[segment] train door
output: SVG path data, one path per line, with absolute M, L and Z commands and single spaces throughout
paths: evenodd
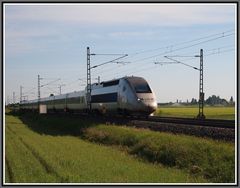
M 127 89 L 126 84 L 124 80 L 120 80 L 118 91 L 118 107 L 121 111 L 122 110 L 126 109 L 127 99 Z

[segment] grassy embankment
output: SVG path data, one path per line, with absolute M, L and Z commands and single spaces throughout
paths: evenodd
M 155 114 L 156 115 L 162 116 L 165 117 L 180 117 L 193 118 L 197 116 L 198 112 L 198 106 L 182 106 L 176 107 L 164 106 L 160 106 L 157 110 Z M 214 107 L 206 106 L 208 107 L 204 107 L 204 113 L 207 119 L 225 119 L 234 120 L 235 118 L 235 108 L 233 107 Z
M 234 182 L 234 145 L 230 143 L 221 142 L 198 138 L 190 136 L 176 135 L 165 133 L 160 133 L 144 130 L 138 130 L 131 128 L 113 126 L 99 125 L 93 122 L 74 117 L 32 116 L 21 116 L 21 120 L 16 117 L 10 116 L 6 116 L 6 178 L 7 182 L 195 182 Z M 92 141 L 113 146 L 109 147 L 101 146 L 87 142 L 86 140 Z
M 6 182 L 79 182 L 91 183 L 96 182 L 107 182 L 111 183 L 118 182 L 157 182 L 161 183 L 174 182 L 207 182 L 208 180 L 199 176 L 192 175 L 186 170 L 142 161 L 135 157 L 128 154 L 127 150 L 116 147 L 112 147 L 96 144 L 82 139 L 82 127 L 87 126 L 95 127 L 95 124 L 87 121 L 84 121 L 79 118 L 59 117 L 21 116 L 21 119 L 17 117 L 6 115 L 6 146 L 5 155 L 6 163 L 5 174 Z
M 175 135 L 167 133 L 162 133 L 146 130 L 142 130 L 126 127 L 112 126 L 100 125 L 98 126 L 86 129 L 84 135 L 87 139 L 98 143 L 121 146 L 127 148 L 128 153 L 132 154 L 150 162 L 163 164 L 165 166 L 172 167 L 185 170 L 196 177 L 203 177 L 209 181 L 214 182 L 234 182 L 234 144 L 195 137 L 191 136 Z

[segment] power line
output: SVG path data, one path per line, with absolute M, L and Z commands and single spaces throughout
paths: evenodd
M 149 57 L 144 58 L 133 61 L 132 62 L 132 63 L 135 62 L 143 61 L 149 59 L 160 56 L 161 55 L 167 54 L 173 52 L 178 51 L 189 48 L 195 46 L 205 43 L 216 40 L 226 37 L 233 35 L 234 33 L 229 34 L 225 35 L 223 31 L 221 34 L 222 34 L 221 36 L 206 40 L 193 44 L 179 48 L 173 49 L 170 50 L 172 51 L 163 52 L 159 54 L 154 55 Z M 114 68 L 107 70 L 110 71 Z M 105 72 L 107 72 L 106 70 Z M 134 68 L 135 70 L 135 67 Z
M 181 50 L 186 49 L 191 47 L 196 46 L 200 44 L 206 43 L 212 41 L 222 38 L 227 37 L 232 35 L 234 34 L 228 34 L 230 35 L 225 35 L 211 39 L 207 40 L 201 42 L 186 46 L 172 50 L 158 54 L 144 58 L 133 61 L 134 62 L 142 61 L 148 59 L 156 57 L 162 55 L 169 53 L 170 53 Z
M 217 54 L 226 53 L 227 52 L 234 51 L 236 49 L 234 48 L 231 49 L 218 52 L 214 52 L 209 54 L 204 55 L 206 56 L 209 56 Z
M 57 79 L 53 81 L 49 82 L 46 84 L 41 85 L 40 87 L 43 87 L 51 84 L 60 80 L 62 79 L 59 79 L 61 78 Z
M 236 49 L 231 45 L 226 45 L 228 46 L 223 46 L 218 48 L 208 49 L 204 51 L 208 51 L 219 50 L 216 52 L 210 53 L 210 56 L 212 54 L 218 54 L 224 52 L 232 51 Z M 191 56 L 193 57 L 189 56 L 190 57 L 192 58 L 183 59 L 182 61 L 187 61 L 195 59 L 195 57 Z M 174 56 L 168 56 L 171 57 L 189 57 L 186 55 L 187 56 L 183 55 L 176 55 Z M 221 49 L 224 49 L 229 48 L 230 46 L 231 48 L 230 50 L 226 50 L 222 51 Z M 207 54 L 203 56 L 205 56 L 205 57 L 209 55 L 209 54 Z M 191 54 L 195 54 L 197 53 L 193 53 Z
M 152 58 L 157 57 L 161 55 L 167 54 L 173 52 L 178 51 L 189 48 L 195 46 L 205 43 L 222 38 L 230 36 L 234 34 L 233 29 L 225 31 L 210 35 L 195 39 L 188 41 L 183 42 L 171 45 L 166 46 L 164 47 L 158 48 L 151 50 L 147 50 L 140 52 L 135 53 L 135 54 L 139 54 L 143 53 L 157 50 L 162 49 L 166 49 L 166 47 L 168 51 L 163 52 L 159 54 L 157 54 L 153 56 L 147 57 L 140 59 L 132 61 L 131 63 L 136 62 L 143 61 Z M 206 40 L 196 43 L 190 45 L 175 49 L 175 46 L 179 46 L 185 44 L 195 42 L 201 40 L 206 39 L 208 38 L 212 38 L 211 39 Z M 100 74 L 104 72 L 105 73 L 111 71 L 116 68 L 110 68 L 106 69 L 105 69 L 99 72 L 100 71 L 95 72 L 95 74 Z M 130 54 L 129 56 L 124 59 L 128 59 L 134 56 L 134 54 Z M 86 77 L 83 77 L 83 79 L 86 79 Z M 219 36 L 218 37 L 214 37 L 215 36 Z M 135 70 L 135 67 L 134 68 Z
M 149 70 L 148 65 L 149 67 L 150 61 L 149 64 L 147 64 L 143 66 L 140 67 L 140 66 L 136 68 L 137 67 L 133 68 L 136 70 L 134 71 L 129 71 L 126 73 L 125 71 L 125 75 L 131 75 L 145 70 Z M 191 60 L 196 59 L 196 58 L 192 56 L 191 58 L 184 59 L 181 61 L 187 61 Z M 106 75 L 108 77 L 114 74 L 111 73 Z M 208 56 L 208 54 L 204 55 L 207 56 Z M 171 64 L 175 64 L 173 63 L 168 63 Z M 145 67 L 145 68 L 142 67 L 146 66 Z M 140 69 L 140 71 L 137 70 Z M 153 66 L 152 68 L 154 68 Z
M 139 54 L 146 53 L 162 49 L 171 48 L 175 46 L 177 46 L 193 42 L 205 39 L 207 38 L 211 38 L 211 37 L 219 35 L 224 36 L 225 33 L 233 32 L 234 30 L 235 29 L 230 29 L 232 30 L 229 30 L 221 32 L 215 34 L 209 35 L 195 39 L 187 41 L 174 44 L 158 48 L 147 50 L 145 50 L 131 54 L 130 55 L 130 56 L 134 56 Z
M 112 60 L 99 64 L 92 67 L 90 67 L 90 69 L 97 68 L 98 67 L 106 64 L 113 63 L 117 60 L 121 59 L 129 55 L 127 54 L 126 54 L 122 55 L 122 56 Z
M 160 68 L 162 66 L 158 66 L 154 65 L 154 66 L 147 67 L 143 68 L 144 67 L 138 67 L 141 69 L 137 70 L 128 72 L 123 75 L 131 75 L 144 71 L 151 70 L 155 70 Z M 233 49 L 234 50 L 223 51 L 217 54 L 225 53 L 231 51 L 235 50 Z M 213 54 L 212 52 L 211 54 L 207 54 L 204 56 L 216 55 L 216 53 Z M 190 58 L 192 59 L 188 59 L 188 60 L 197 59 L 195 58 Z M 174 63 L 168 63 L 171 64 L 176 64 Z M 185 61 L 187 60 L 183 60 L 181 61 Z M 106 76 L 108 77 L 111 75 Z
M 235 46 L 231 45 L 224 45 L 226 46 L 216 47 L 218 48 L 207 49 L 204 51 L 211 51 L 221 49 L 229 48 L 229 47 L 233 48 Z
M 164 56 L 164 57 L 173 61 L 177 63 L 182 64 L 186 66 L 190 67 L 196 70 L 200 70 L 199 69 L 195 67 L 188 64 L 182 62 L 169 57 L 170 56 Z M 196 55 L 195 57 L 197 57 Z M 172 57 L 172 56 L 171 55 L 171 57 Z M 155 62 L 155 64 L 156 64 L 156 63 Z
M 136 60 L 130 63 L 141 61 L 152 58 L 169 53 L 180 50 L 188 48 L 201 44 L 215 40 L 232 35 L 235 33 L 233 31 L 235 31 L 232 29 L 230 30 L 225 31 L 210 35 L 195 39 L 188 41 L 175 44 L 166 46 L 164 47 L 158 48 L 151 50 L 147 50 L 140 52 L 135 53 L 135 54 L 139 54 L 152 51 L 156 51 L 156 50 L 169 48 L 170 50 L 166 52 L 163 52 L 163 53 L 148 57 Z M 199 42 L 200 43 L 193 44 L 189 46 L 186 46 L 181 48 L 173 49 L 176 45 L 177 46 L 193 42 L 209 38 L 219 35 L 221 35 L 220 36 L 207 40 Z M 99 74 L 103 72 L 107 72 L 112 70 L 115 68 L 111 68 L 109 69 L 104 69 L 104 70 L 99 72 L 95 72 L 95 74 Z M 129 57 L 124 58 L 127 59 L 128 59 L 134 56 L 134 53 L 133 55 L 129 55 Z M 225 35 L 226 33 L 230 33 L 228 32 L 233 32 L 229 34 Z M 198 53 L 197 51 L 196 53 Z
M 98 55 L 109 56 L 120 56 L 121 55 L 121 56 L 126 54 L 102 54 L 91 53 L 91 55 L 96 55 L 100 56 Z
M 58 93 L 56 91 L 48 87 L 46 87 L 47 89 L 54 93 Z
M 191 40 L 163 47 L 157 48 L 150 50 L 146 50 L 138 52 L 131 54 L 127 57 L 124 58 L 127 59 L 128 59 L 140 54 L 143 54 L 149 52 L 151 52 L 162 49 L 168 50 L 159 54 L 155 54 L 154 56 L 147 57 L 140 59 L 132 61 L 131 63 L 135 62 L 142 61 L 156 57 L 166 54 L 185 49 L 205 43 L 216 40 L 233 35 L 235 34 L 233 29 L 232 29 L 230 30 L 229 30 L 206 36 Z M 114 70 L 116 70 L 116 68 L 107 68 L 100 71 L 94 71 L 94 74 L 98 74 L 105 73 Z M 195 42 L 197 42 L 197 41 L 201 41 L 190 45 L 188 45 L 178 48 L 175 47 Z M 121 55 L 119 54 L 95 54 L 98 55 Z M 182 61 L 184 61 L 193 59 L 195 58 L 189 58 L 185 60 Z M 137 68 L 135 67 L 129 69 L 138 69 L 138 66 Z M 81 79 L 86 79 L 86 77 L 81 77 Z M 118 68 L 126 68 L 122 66 Z M 106 74 L 108 75 L 112 75 L 113 73 L 111 72 L 111 74 Z M 208 56 L 208 54 L 204 55 L 207 56 Z M 209 40 L 205 40 L 203 39 L 207 39 Z M 203 42 L 200 40 L 204 40 Z M 213 50 L 215 49 L 211 49 L 209 50 Z M 85 64 L 81 64 L 84 65 L 85 67 Z M 77 82 L 77 79 L 76 81 L 73 82 Z M 139 68 L 143 68 L 141 67 L 139 67 Z M 149 65 L 144 65 L 147 66 Z M 68 87 L 70 86 L 65 86 Z
M 22 94 L 26 94 L 29 93 L 35 89 L 37 88 L 35 87 L 32 88 Z

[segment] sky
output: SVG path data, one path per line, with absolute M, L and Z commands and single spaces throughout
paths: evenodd
M 19 102 L 20 92 L 20 86 L 23 86 L 23 94 L 27 100 L 37 99 L 37 74 L 41 77 L 41 93 L 41 97 L 47 97 L 52 93 L 56 95 L 60 93 L 60 84 L 62 93 L 82 90 L 86 87 L 87 61 L 87 47 L 90 47 L 91 53 L 109 55 L 97 55 L 91 56 L 91 67 L 121 57 L 124 53 L 129 55 L 112 63 L 106 64 L 91 70 L 93 84 L 100 75 L 101 82 L 125 76 L 139 76 L 145 78 L 156 95 L 158 102 L 173 102 L 177 100 L 186 101 L 199 96 L 199 71 L 175 61 L 182 62 L 191 66 L 199 68 L 199 57 L 195 57 L 203 48 L 204 80 L 204 87 L 205 99 L 212 95 L 216 95 L 229 100 L 232 95 L 235 101 L 236 71 L 236 5 L 231 3 L 219 4 L 215 3 L 199 4 L 174 3 L 142 4 L 116 4 L 99 3 L 91 4 L 87 3 L 71 4 L 20 4 L 4 4 L 4 52 L 5 74 L 5 98 L 7 102 Z

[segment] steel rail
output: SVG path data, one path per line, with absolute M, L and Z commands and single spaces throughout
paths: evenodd
M 235 127 L 235 120 L 227 120 L 213 119 L 209 119 L 201 120 L 192 118 L 188 118 L 170 117 L 165 117 L 151 116 L 146 120 L 149 121 L 157 122 L 174 123 L 180 124 L 195 125 L 206 126 L 210 127 L 227 128 L 234 129 Z

